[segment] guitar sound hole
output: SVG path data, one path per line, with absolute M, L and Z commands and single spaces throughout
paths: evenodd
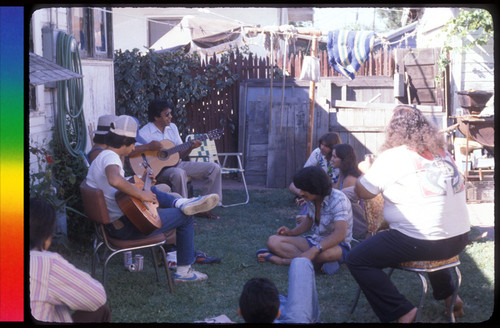
M 163 149 L 157 152 L 159 153 L 157 155 L 160 160 L 164 160 L 168 159 L 169 155 L 168 151 L 165 149 Z

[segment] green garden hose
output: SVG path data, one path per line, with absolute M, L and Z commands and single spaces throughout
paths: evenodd
M 77 158 L 80 157 L 85 158 L 84 152 L 86 147 L 87 135 L 83 107 L 83 81 L 80 77 L 57 82 L 57 104 L 58 110 L 57 115 L 56 128 L 57 134 L 61 142 L 72 156 Z M 63 32 L 59 32 L 57 36 L 56 49 L 56 60 L 57 64 L 82 75 L 81 62 L 77 43 L 74 37 Z

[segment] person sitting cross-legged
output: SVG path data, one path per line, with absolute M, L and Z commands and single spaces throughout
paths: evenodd
M 154 187 L 149 190 L 141 190 L 124 178 L 123 164 L 120 158 L 128 156 L 134 148 L 137 126 L 136 120 L 132 116 L 122 115 L 112 122 L 105 141 L 107 146 L 95 159 L 89 168 L 87 176 L 87 184 L 91 187 L 99 189 L 103 191 L 111 222 L 104 227 L 110 236 L 117 239 L 138 239 L 146 237 L 143 233 L 139 231 L 122 210 L 115 199 L 116 192 L 120 191 L 144 202 L 148 202 L 159 205 L 158 214 L 161 220 L 161 226 L 150 235 L 163 233 L 176 228 L 177 260 L 177 270 L 174 276 L 174 283 L 204 280 L 208 278 L 205 274 L 195 271 L 190 265 L 195 262 L 193 215 L 201 211 L 208 211 L 218 204 L 219 199 L 217 193 L 191 199 L 179 198 L 167 193 L 162 192 Z
M 295 257 L 305 257 L 311 260 L 318 268 L 323 266 L 323 271 L 328 271 L 333 274 L 345 258 L 350 249 L 350 244 L 352 237 L 352 214 L 351 203 L 344 193 L 336 189 L 332 189 L 331 180 L 323 170 L 315 165 L 301 169 L 294 177 L 293 181 L 295 186 L 300 189 L 300 195 L 307 203 L 307 217 L 292 229 L 283 226 L 278 229 L 276 234 L 269 237 L 267 243 L 268 248 L 257 251 L 258 262 L 269 261 L 276 264 L 288 265 Z M 313 234 L 305 237 L 301 236 L 312 228 Z

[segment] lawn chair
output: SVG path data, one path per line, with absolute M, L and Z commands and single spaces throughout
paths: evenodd
M 85 212 L 90 220 L 95 224 L 95 234 L 93 243 L 92 266 L 92 275 L 95 276 L 95 261 L 99 260 L 98 253 L 99 249 L 103 244 L 111 253 L 107 257 L 104 263 L 103 270 L 103 285 L 106 286 L 106 274 L 107 264 L 114 255 L 129 251 L 150 248 L 152 255 L 156 274 L 157 282 L 159 279 L 157 258 L 155 255 L 155 249 L 159 249 L 161 252 L 170 291 L 173 294 L 173 287 L 165 251 L 162 246 L 166 244 L 175 244 L 175 229 L 168 232 L 168 234 L 160 234 L 142 239 L 134 240 L 125 240 L 115 239 L 108 236 L 104 228 L 104 224 L 111 223 L 102 190 L 90 187 L 84 179 L 80 186 L 81 195 Z
M 390 268 L 388 275 L 390 277 L 395 269 L 416 273 L 420 277 L 422 289 L 420 300 L 417 309 L 416 317 L 414 322 L 418 322 L 427 292 L 427 280 L 423 273 L 428 273 L 450 268 L 455 268 L 456 276 L 456 281 L 451 304 L 449 310 L 449 321 L 455 323 L 455 318 L 453 310 L 461 283 L 461 274 L 458 266 L 460 265 L 459 256 L 457 255 L 452 258 L 434 261 L 412 261 L 400 263 L 397 267 Z M 383 216 L 383 208 L 384 200 L 382 194 L 378 194 L 375 198 L 364 200 L 369 233 L 374 234 L 389 227 Z M 354 303 L 350 312 L 352 314 L 356 308 L 362 288 L 358 287 Z
M 207 138 L 200 147 L 193 149 L 189 155 L 190 161 L 211 162 L 218 164 L 221 168 L 221 174 L 237 173 L 241 174 L 241 178 L 243 183 L 246 195 L 246 200 L 242 202 L 230 204 L 222 204 L 222 207 L 229 207 L 239 205 L 247 204 L 249 201 L 249 194 L 245 178 L 244 171 L 241 158 L 244 155 L 241 153 L 218 153 L 216 148 L 215 141 Z M 238 167 L 235 168 L 231 167 L 227 167 L 227 159 L 231 156 L 236 157 L 238 163 Z M 195 138 L 200 135 L 191 134 L 186 137 L 186 142 L 191 140 Z M 222 166 L 219 160 L 219 156 L 223 157 Z

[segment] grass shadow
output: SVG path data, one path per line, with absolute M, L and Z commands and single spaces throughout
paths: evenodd
M 106 289 L 113 322 L 148 322 L 191 323 L 224 314 L 234 322 L 243 323 L 237 313 L 239 296 L 246 281 L 253 277 L 266 277 L 273 280 L 281 293 L 287 293 L 288 267 L 265 263 L 258 263 L 255 256 L 256 249 L 265 247 L 267 238 L 283 225 L 293 227 L 295 215 L 300 212 L 287 188 L 270 190 L 250 190 L 250 202 L 246 205 L 224 208 L 217 208 L 213 210 L 222 219 L 212 220 L 195 217 L 195 249 L 223 258 L 221 263 L 208 265 L 194 264 L 194 268 L 209 275 L 209 279 L 205 282 L 176 285 L 174 295 L 170 294 L 163 268 L 160 268 L 160 281 L 156 282 L 152 259 L 149 251 L 144 251 L 144 271 L 133 273 L 123 270 L 122 256 L 118 255 L 108 263 L 108 278 Z M 489 319 L 493 312 L 494 298 L 494 242 L 481 239 L 470 244 L 461 255 L 462 286 L 459 293 L 465 303 L 465 315 L 456 322 L 483 322 Z M 316 273 L 316 279 L 321 314 L 320 320 L 325 323 L 376 323 L 380 322 L 362 294 L 355 312 L 351 315 L 349 311 L 355 296 L 357 285 L 346 266 L 342 265 L 339 271 L 333 276 Z M 398 288 L 413 304 L 417 304 L 420 294 L 420 282 L 416 274 L 395 270 L 393 280 Z M 443 315 L 444 307 L 443 302 L 434 301 L 430 286 L 421 317 L 422 322 L 444 323 L 448 319 Z M 77 267 L 90 272 L 90 250 L 66 251 L 62 249 L 61 253 Z M 242 190 L 224 190 L 225 201 L 232 202 L 241 198 Z M 96 277 L 99 281 L 102 276 L 102 264 L 98 264 Z M 478 233 L 474 228 L 471 232 L 472 240 Z

